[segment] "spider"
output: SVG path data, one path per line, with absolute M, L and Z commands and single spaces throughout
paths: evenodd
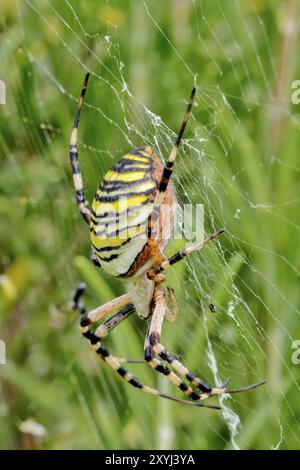
M 78 208 L 83 218 L 90 225 L 91 249 L 91 260 L 112 276 L 124 279 L 127 286 L 127 293 L 118 297 L 99 307 L 87 312 L 81 299 L 85 289 L 83 283 L 78 286 L 73 299 L 73 308 L 81 314 L 80 329 L 83 336 L 89 340 L 96 353 L 129 384 L 149 394 L 191 405 L 219 409 L 220 406 L 204 404 L 203 400 L 218 395 L 237 393 L 251 390 L 265 383 L 265 381 L 239 388 L 227 389 L 230 378 L 220 387 L 212 387 L 189 370 L 176 355 L 169 352 L 161 343 L 160 339 L 164 319 L 175 320 L 177 307 L 174 290 L 162 286 L 166 278 L 164 271 L 166 267 L 177 263 L 223 233 L 223 229 L 212 233 L 200 243 L 189 246 L 168 258 L 164 255 L 164 251 L 171 237 L 174 224 L 174 215 L 172 208 L 176 200 L 175 192 L 171 180 L 174 162 L 192 109 L 196 88 L 193 88 L 183 121 L 165 167 L 150 147 L 140 147 L 124 156 L 107 172 L 98 188 L 90 211 L 87 206 L 79 164 L 79 156 L 77 146 L 77 138 L 80 115 L 89 78 L 88 72 L 85 77 L 76 112 L 70 143 L 70 158 Z M 103 340 L 113 329 L 135 312 L 149 323 L 144 345 L 144 360 L 138 361 L 114 357 L 103 345 Z M 134 362 L 146 363 L 184 393 L 188 399 L 182 399 L 171 396 L 143 384 L 121 365 Z M 167 221 L 161 209 L 163 204 L 171 209 L 171 215 Z M 116 312 L 103 323 L 98 325 L 100 319 L 112 312 Z

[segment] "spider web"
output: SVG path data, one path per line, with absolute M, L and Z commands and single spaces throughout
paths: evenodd
M 178 296 L 179 314 L 176 324 L 164 326 L 162 341 L 170 350 L 181 355 L 184 363 L 211 383 L 219 385 L 231 375 L 233 388 L 266 379 L 268 384 L 249 394 L 225 396 L 220 399 L 223 408 L 220 414 L 156 401 L 121 384 L 76 336 L 75 317 L 67 321 L 67 332 L 72 341 L 64 350 L 66 358 L 55 368 L 57 375 L 65 373 L 72 399 L 79 405 L 82 421 L 92 439 L 85 447 L 233 448 L 299 448 L 299 407 L 297 403 L 299 372 L 291 360 L 291 347 L 299 320 L 298 299 L 291 286 L 299 280 L 299 270 L 291 254 L 280 247 L 285 237 L 270 232 L 271 222 L 279 232 L 286 225 L 292 237 L 299 237 L 299 223 L 291 215 L 300 200 L 291 190 L 276 196 L 271 178 L 282 171 L 295 180 L 299 174 L 298 164 L 279 152 L 282 115 L 296 133 L 299 129 L 298 119 L 288 108 L 284 94 L 287 81 L 284 71 L 289 59 L 279 51 L 279 67 L 267 26 L 268 2 L 223 2 L 216 0 L 212 9 L 203 1 L 172 2 L 172 35 L 166 25 L 165 7 L 158 8 L 153 1 L 130 2 L 118 13 L 117 2 L 106 1 L 99 8 L 93 4 L 97 21 L 86 20 L 86 11 L 75 1 L 58 2 L 26 0 L 23 7 L 19 6 L 18 18 L 24 40 L 22 52 L 35 78 L 35 96 L 40 113 L 38 117 L 29 107 L 21 112 L 37 154 L 36 159 L 54 163 L 59 170 L 53 176 L 53 185 L 59 179 L 64 191 L 58 192 L 54 201 L 50 183 L 40 183 L 44 201 L 48 202 L 55 236 L 51 248 L 52 256 L 58 258 L 52 271 L 42 284 L 39 293 L 56 278 L 56 306 L 63 303 L 80 277 L 71 261 L 78 254 L 88 257 L 88 234 L 71 202 L 73 196 L 67 159 L 68 138 L 71 126 L 71 112 L 75 107 L 84 73 L 89 69 L 91 77 L 79 133 L 81 167 L 89 201 L 105 170 L 130 149 L 146 144 L 155 148 L 162 159 L 167 158 L 180 124 L 192 83 L 198 84 L 196 101 L 175 169 L 174 181 L 180 204 L 203 203 L 205 208 L 205 233 L 225 227 L 225 235 L 168 272 L 168 284 L 174 287 Z M 113 332 L 108 348 L 116 355 L 129 357 L 139 349 L 141 358 L 145 325 L 130 318 L 131 326 L 123 325 Z M 43 52 L 43 37 L 52 39 L 52 46 L 61 48 L 61 61 L 66 61 L 76 79 L 71 82 L 56 71 L 60 68 Z M 281 25 L 283 41 L 295 48 L 295 5 L 287 1 Z M 52 122 L 47 110 L 51 99 L 57 107 L 68 106 L 66 126 Z M 172 71 L 155 69 L 156 42 L 172 60 Z M 256 142 L 256 127 L 268 120 L 270 145 L 262 155 L 263 144 Z M 39 26 L 40 38 L 34 48 L 29 44 L 26 15 L 30 15 Z M 127 22 L 128 40 L 136 46 L 129 71 L 127 50 L 121 33 L 122 21 Z M 44 348 L 40 339 L 31 329 L 33 320 L 28 319 L 27 340 L 33 352 Z M 163 96 L 152 90 L 151 76 L 161 73 Z M 99 294 L 90 284 L 86 301 L 91 308 L 99 302 Z M 109 434 L 110 419 L 124 428 L 121 439 Z M 131 369 L 144 382 L 149 382 L 149 373 L 139 364 Z M 151 419 L 151 445 L 144 441 L 144 433 L 154 409 L 157 419 Z M 170 394 L 178 394 L 161 378 L 157 378 L 156 387 Z M 108 18 L 106 22 L 107 34 L 96 32 L 100 13 Z M 25 299 L 26 309 L 37 308 L 37 289 L 35 295 Z M 162 118 L 156 108 L 163 110 L 165 101 L 174 116 Z M 34 133 L 34 120 L 39 120 L 44 143 Z M 194 43 L 194 54 L 185 54 L 185 40 Z M 174 253 L 183 243 L 171 243 L 167 253 Z M 81 444 L 62 440 L 57 446 L 77 446 Z M 115 295 L 124 291 L 116 282 L 112 287 Z M 102 126 L 112 137 L 108 148 Z M 15 157 L 11 157 L 10 165 L 20 165 Z M 209 303 L 215 304 L 216 312 L 210 312 Z M 135 413 L 135 404 L 141 412 L 138 419 Z M 149 52 L 149 65 L 142 54 Z M 289 277 L 290 285 L 284 281 L 283 276 Z M 177 79 L 181 87 L 172 86 Z M 68 224 L 72 226 L 72 232 L 64 227 Z M 66 237 L 62 250 L 61 237 Z

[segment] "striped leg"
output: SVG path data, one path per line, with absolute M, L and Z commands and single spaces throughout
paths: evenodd
M 177 402 L 190 405 L 215 409 L 221 409 L 217 406 L 206 405 L 176 398 L 166 394 L 162 393 L 155 389 L 144 385 L 121 365 L 121 362 L 117 358 L 110 354 L 106 348 L 104 348 L 101 341 L 108 335 L 110 331 L 118 325 L 122 321 L 134 312 L 134 308 L 132 304 L 128 303 L 104 323 L 97 328 L 94 332 L 90 331 L 90 327 L 94 322 L 98 320 L 103 316 L 108 313 L 108 305 L 109 303 L 104 306 L 87 313 L 80 302 L 80 298 L 85 290 L 82 284 L 77 290 L 74 297 L 73 308 L 83 314 L 80 324 L 80 330 L 83 336 L 89 340 L 93 348 L 100 357 L 127 382 L 131 385 L 142 390 L 143 392 Z M 120 298 L 115 299 L 114 308 L 116 308 L 116 303 L 123 304 L 125 296 L 118 297 Z
M 78 208 L 81 214 L 85 221 L 89 224 L 91 219 L 91 214 L 86 205 L 85 192 L 84 194 L 83 183 L 79 163 L 79 156 L 77 146 L 77 139 L 78 129 L 80 114 L 84 99 L 84 97 L 87 87 L 89 76 L 89 74 L 86 74 L 82 90 L 80 96 L 75 116 L 73 129 L 71 135 L 69 153 L 73 176 L 73 180 L 76 193 L 76 200 Z
M 170 154 L 167 162 L 163 169 L 162 175 L 160 181 L 158 185 L 158 189 L 156 195 L 153 206 L 153 211 L 148 220 L 148 239 L 155 239 L 156 237 L 155 231 L 156 227 L 155 226 L 159 216 L 160 210 L 160 206 L 163 201 L 165 192 L 167 188 L 173 172 L 173 167 L 178 151 L 182 138 L 184 132 L 190 115 L 196 91 L 196 87 L 193 87 L 192 90 L 187 108 L 179 131 L 177 137 Z
M 266 383 L 266 381 L 261 381 L 261 382 L 238 388 L 232 389 L 228 389 L 227 386 L 229 382 L 229 379 L 223 384 L 219 387 L 211 387 L 204 382 L 198 377 L 190 372 L 178 359 L 177 357 L 172 354 L 163 346 L 158 342 L 153 344 L 153 349 L 155 353 L 159 355 L 162 359 L 166 361 L 175 369 L 177 373 L 185 377 L 185 379 L 192 383 L 196 388 L 200 389 L 203 393 L 199 394 L 202 400 L 217 395 L 230 394 L 235 393 L 239 393 L 252 390 Z
M 154 280 L 156 276 L 160 274 L 167 267 L 176 263 L 194 252 L 199 250 L 207 243 L 222 234 L 226 230 L 222 229 L 209 235 L 207 238 L 200 242 L 189 246 L 181 250 L 177 253 L 168 259 L 164 260 L 160 265 L 149 270 L 147 273 L 148 278 Z
M 202 400 L 208 398 L 207 393 L 211 391 L 211 389 L 203 383 L 203 388 L 200 390 L 207 392 L 204 394 L 197 394 L 192 388 L 182 381 L 180 377 L 163 364 L 163 362 L 153 357 L 156 353 L 161 356 L 162 359 L 167 360 L 164 354 L 160 354 L 161 352 L 158 346 L 160 346 L 159 340 L 161 335 L 161 331 L 163 322 L 167 308 L 167 304 L 164 289 L 160 286 L 156 286 L 154 294 L 154 308 L 149 330 L 145 342 L 144 357 L 149 366 L 158 372 L 163 374 L 169 381 L 180 389 L 186 395 L 194 400 Z M 175 360 L 179 362 L 175 356 L 172 356 L 172 361 L 169 361 L 172 365 Z
M 173 383 L 174 383 L 189 396 L 194 399 L 198 399 L 203 400 L 212 396 L 242 392 L 252 390 L 265 383 L 265 381 L 236 389 L 227 389 L 228 381 L 227 381 L 220 387 L 213 388 L 208 385 L 198 377 L 193 374 L 179 361 L 177 357 L 170 353 L 160 342 L 161 331 L 166 307 L 166 302 L 164 290 L 161 286 L 156 287 L 154 300 L 155 306 L 150 327 L 148 340 L 145 354 L 145 358 L 148 362 L 150 366 L 162 373 Z M 176 383 L 169 368 L 165 367 L 160 361 L 156 361 L 153 357 L 155 353 L 170 364 L 178 374 L 182 376 L 203 392 L 204 393 L 198 394 L 195 392 L 183 382 L 175 375 Z M 178 384 L 178 378 L 181 381 Z
M 173 165 L 175 161 L 181 141 L 182 137 L 188 121 L 191 111 L 194 99 L 196 89 L 197 88 L 193 87 L 188 105 L 186 111 L 182 124 L 179 131 L 174 145 L 169 156 L 167 163 L 164 168 L 158 188 L 158 191 L 155 200 L 155 204 L 161 204 L 163 201 L 164 193 L 166 190 L 172 174 L 173 169 Z
M 95 322 L 99 320 L 117 308 L 121 309 L 122 314 L 120 312 L 115 316 L 108 320 L 105 324 L 105 330 L 107 332 L 103 337 L 107 335 L 120 321 L 124 319 L 124 311 L 122 312 L 122 307 L 126 305 L 130 302 L 130 298 L 129 294 L 123 295 L 93 310 L 86 314 L 86 309 L 84 305 L 80 300 L 84 292 L 86 287 L 84 283 L 80 283 L 77 287 L 73 297 L 72 306 L 73 310 L 77 311 L 81 316 L 81 327 L 86 326 Z M 145 360 L 141 360 L 122 358 L 118 358 L 119 361 L 123 363 L 140 364 L 145 364 Z M 110 327 L 108 331 L 107 330 L 108 325 Z
M 73 309 L 81 314 L 80 326 L 84 327 L 90 325 L 98 321 L 102 318 L 115 310 L 119 310 L 127 305 L 131 302 L 130 294 L 127 293 L 112 300 L 95 309 L 92 310 L 87 313 L 84 305 L 81 301 L 81 297 L 83 296 L 86 287 L 84 283 L 78 284 L 78 286 L 73 297 L 72 306 Z

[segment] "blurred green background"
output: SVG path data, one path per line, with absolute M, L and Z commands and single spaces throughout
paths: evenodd
M 6 82 L 6 105 L 0 105 L 0 251 L 0 339 L 6 342 L 6 365 L 0 365 L 0 449 L 42 448 L 157 449 L 300 448 L 300 404 L 299 395 L 300 365 L 292 364 L 293 340 L 300 339 L 299 305 L 300 243 L 299 178 L 300 118 L 299 107 L 291 102 L 292 82 L 300 77 L 299 40 L 298 36 L 300 5 L 297 0 L 172 0 L 158 1 L 0 0 L 0 79 Z M 89 232 L 76 210 L 68 156 L 69 139 L 76 103 L 86 69 L 92 71 L 79 133 L 79 144 L 82 171 L 89 201 L 107 168 L 135 145 L 151 144 L 165 159 L 177 131 L 194 78 L 198 87 L 196 103 L 176 168 L 175 183 L 180 203 L 205 203 L 205 231 L 226 226 L 226 235 L 169 272 L 169 284 L 176 289 L 180 311 L 177 323 L 165 326 L 163 342 L 208 382 L 232 376 L 232 386 L 240 386 L 266 378 L 269 384 L 251 393 L 238 395 L 224 401 L 226 412 L 192 408 L 145 395 L 122 382 L 99 360 L 78 332 L 76 315 L 67 307 L 75 284 L 82 279 L 88 284 L 86 301 L 90 309 L 124 292 L 123 284 L 109 278 L 89 263 Z M 133 316 L 112 333 L 105 343 L 114 355 L 141 358 L 146 324 Z M 179 397 L 173 389 L 144 365 L 137 365 L 131 369 L 144 382 Z M 170 254 L 186 242 L 176 241 L 167 249 Z M 217 312 L 211 314 L 207 305 L 214 302 Z

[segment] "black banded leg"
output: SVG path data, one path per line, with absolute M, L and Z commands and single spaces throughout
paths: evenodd
M 83 327 L 90 325 L 94 323 L 115 310 L 120 309 L 130 303 L 131 301 L 130 295 L 128 293 L 118 297 L 88 312 L 87 313 L 84 304 L 81 299 L 85 291 L 86 287 L 84 283 L 80 283 L 77 287 L 74 294 L 72 302 L 72 308 L 76 311 L 81 314 L 80 325 Z
M 234 393 L 238 393 L 252 390 L 265 383 L 265 381 L 239 388 L 233 389 L 227 389 L 228 382 L 226 382 L 220 387 L 211 387 L 198 377 L 190 372 L 175 355 L 171 354 L 160 342 L 161 331 L 166 307 L 166 302 L 164 290 L 161 286 L 155 288 L 154 299 L 155 305 L 150 326 L 149 334 L 145 356 L 145 358 L 152 367 L 168 377 L 172 377 L 169 371 L 168 373 L 164 372 L 171 370 L 166 367 L 159 361 L 152 362 L 156 360 L 153 357 L 155 353 L 162 359 L 168 362 L 175 371 L 187 380 L 194 386 L 198 388 L 202 393 L 198 394 L 189 387 L 175 374 L 175 378 L 180 381 L 180 386 L 171 379 L 172 382 L 179 386 L 182 391 L 193 399 L 197 399 L 204 400 L 213 396 Z
M 195 399 L 203 399 L 208 398 L 207 394 L 211 394 L 212 388 L 199 378 L 191 374 L 190 372 L 175 355 L 171 354 L 161 345 L 160 340 L 163 322 L 167 307 L 165 292 L 161 286 L 156 286 L 154 294 L 154 308 L 149 330 L 147 348 L 145 354 L 145 359 L 148 360 L 149 365 L 159 371 L 155 365 L 153 357 L 155 353 L 170 364 L 175 370 L 179 374 L 198 388 L 205 393 L 198 394 L 190 387 L 188 387 L 176 374 L 175 376 L 180 382 L 179 387 L 188 395 Z M 170 370 L 164 366 L 167 370 Z
M 226 380 L 226 382 L 219 387 L 211 387 L 208 385 L 197 376 L 190 372 L 180 361 L 163 346 L 158 342 L 153 346 L 155 353 L 159 355 L 162 359 L 168 362 L 175 370 L 178 374 L 182 376 L 203 392 L 201 395 L 201 399 L 205 399 L 213 396 L 226 394 L 239 393 L 252 390 L 266 383 L 266 381 L 261 381 L 261 382 L 238 388 L 232 389 L 227 388 L 230 379 Z
M 155 353 L 165 361 L 167 361 L 176 372 L 183 377 L 202 392 L 200 395 L 201 399 L 205 399 L 210 396 L 222 393 L 225 393 L 225 389 L 216 389 L 211 387 L 198 377 L 190 372 L 175 355 L 172 354 L 159 342 L 160 338 L 155 336 L 152 341 L 153 341 L 153 349 Z M 219 390 L 219 393 L 215 393 L 214 394 L 215 390 Z
M 109 353 L 107 349 L 102 346 L 101 339 L 107 336 L 109 332 L 123 320 L 133 313 L 134 309 L 133 305 L 129 304 L 110 318 L 103 324 L 98 327 L 94 333 L 90 331 L 89 326 L 81 327 L 81 331 L 84 337 L 88 339 L 96 353 L 114 370 L 127 382 L 131 385 L 142 390 L 143 392 L 181 403 L 197 406 L 203 406 L 215 409 L 221 409 L 217 406 L 204 405 L 201 403 L 196 403 L 185 400 L 178 399 L 169 395 L 162 393 L 155 389 L 142 384 L 139 380 L 123 367 L 118 359 Z
M 154 308 L 148 333 L 145 342 L 144 357 L 149 366 L 158 372 L 163 374 L 170 382 L 181 390 L 185 395 L 194 400 L 202 400 L 207 398 L 206 394 L 197 394 L 192 388 L 182 381 L 180 377 L 163 364 L 164 363 L 154 357 L 156 344 L 159 344 L 162 326 L 167 307 L 164 289 L 160 286 L 156 286 L 154 294 Z M 207 393 L 207 388 L 205 390 Z
M 184 118 L 179 131 L 174 145 L 172 149 L 167 162 L 163 170 L 160 182 L 158 186 L 158 191 L 155 200 L 155 204 L 161 204 L 163 201 L 163 196 L 167 188 L 169 182 L 172 175 L 173 167 L 178 151 L 182 138 L 184 132 L 190 115 L 196 91 L 196 87 L 193 87 L 192 90 L 187 108 L 185 113 Z
M 82 300 L 82 296 L 83 296 L 86 289 L 86 287 L 85 283 L 81 283 L 79 284 L 78 284 L 75 290 L 71 303 L 71 308 L 82 316 L 86 313 L 86 310 L 84 302 Z
M 69 154 L 73 176 L 73 181 L 76 193 L 76 200 L 78 208 L 84 220 L 89 224 L 91 219 L 91 214 L 86 205 L 86 200 L 83 185 L 82 176 L 80 171 L 79 160 L 79 156 L 77 147 L 77 143 L 78 129 L 81 109 L 84 101 L 84 97 L 87 87 L 89 76 L 89 72 L 85 77 L 84 83 L 81 92 L 75 116 L 73 129 L 71 135 L 70 143 Z
M 80 325 L 80 330 L 83 336 L 88 339 L 93 338 L 97 338 L 99 342 L 106 337 L 112 330 L 124 320 L 134 313 L 135 310 L 133 304 L 127 304 L 116 313 L 110 317 L 105 322 L 98 326 L 94 332 L 89 331 L 91 330 L 89 325 L 84 326 Z
M 84 337 L 89 340 L 93 348 L 99 356 L 127 382 L 131 385 L 142 390 L 143 392 L 181 403 L 196 406 L 202 406 L 214 409 L 221 409 L 217 406 L 204 405 L 201 403 L 196 403 L 183 400 L 161 393 L 157 390 L 142 384 L 142 383 L 123 367 L 118 359 L 109 353 L 107 349 L 103 347 L 101 340 L 107 336 L 113 328 L 114 328 L 123 320 L 133 313 L 134 309 L 133 305 L 128 303 L 105 322 L 97 328 L 94 333 L 90 329 L 93 323 L 98 320 L 105 314 L 108 313 L 106 303 L 101 312 L 101 307 L 86 314 L 84 306 L 80 303 L 80 299 L 83 294 L 85 286 L 84 285 L 80 285 L 75 293 L 73 301 L 73 307 L 81 313 L 84 312 L 81 321 L 80 330 Z M 117 299 L 121 304 L 124 300 L 124 295 Z
M 80 314 L 82 318 L 81 319 L 82 326 L 86 326 L 93 323 L 117 308 L 121 307 L 130 301 L 130 297 L 129 294 L 126 294 L 117 298 L 112 301 L 105 304 L 96 309 L 93 310 L 86 314 L 86 309 L 84 304 L 81 299 L 85 291 L 86 287 L 84 283 L 80 283 L 77 287 L 74 294 L 71 304 L 72 308 Z M 145 364 L 144 360 L 121 358 L 117 359 L 122 363 L 141 364 Z
M 177 137 L 170 154 L 167 162 L 163 169 L 162 175 L 160 181 L 158 185 L 158 189 L 153 206 L 153 210 L 148 220 L 148 238 L 155 238 L 155 226 L 158 220 L 160 211 L 160 206 L 163 201 L 164 195 L 166 191 L 173 172 L 173 167 L 178 151 L 182 138 L 184 132 L 190 115 L 196 91 L 196 87 L 193 87 L 192 90 L 187 108 L 179 131 Z
M 210 408 L 215 409 L 220 409 L 219 406 L 204 405 L 203 403 L 192 402 L 185 400 L 178 399 L 169 395 L 162 393 L 155 389 L 147 386 L 143 384 L 135 377 L 122 366 L 118 359 L 110 354 L 107 349 L 103 347 L 98 337 L 89 331 L 86 335 L 84 336 L 88 338 L 93 348 L 100 357 L 128 383 L 136 388 L 138 388 L 144 392 L 152 395 L 171 400 L 179 403 L 192 405 L 194 406 Z
M 211 234 L 205 239 L 198 243 L 189 246 L 181 250 L 175 254 L 171 257 L 165 260 L 158 266 L 154 268 L 149 270 L 147 273 L 148 278 L 154 280 L 156 276 L 163 272 L 166 267 L 173 265 L 180 261 L 187 256 L 195 252 L 195 251 L 199 251 L 202 247 L 210 241 L 216 238 L 220 235 L 224 233 L 225 229 L 221 229 Z

